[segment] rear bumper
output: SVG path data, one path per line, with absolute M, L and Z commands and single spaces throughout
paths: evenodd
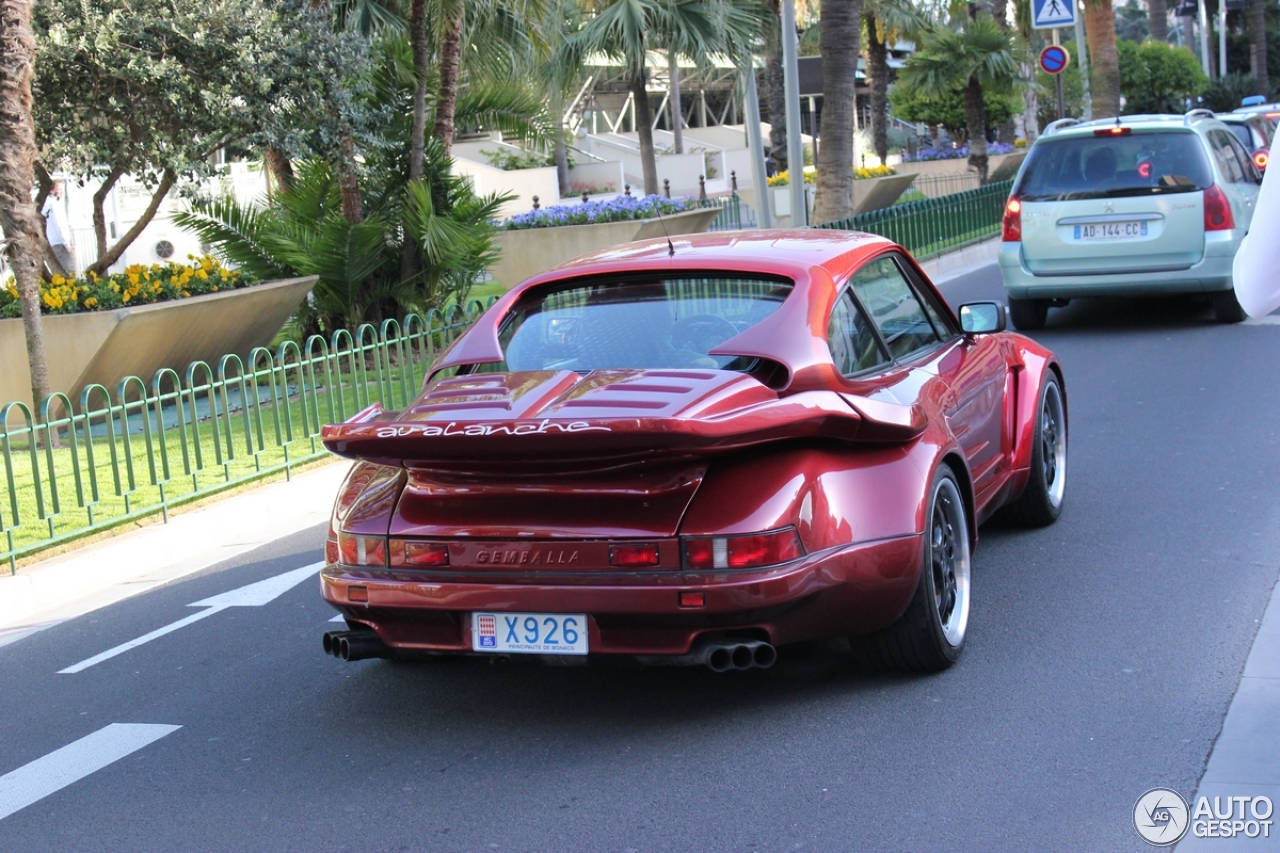
M 392 648 L 471 653 L 470 612 L 587 613 L 589 653 L 612 655 L 679 655 L 688 653 L 699 636 L 729 633 L 766 639 L 775 645 L 876 631 L 898 619 L 914 593 L 920 571 L 922 540 L 919 534 L 844 547 L 808 556 L 792 564 L 767 570 L 697 574 L 678 572 L 591 577 L 527 576 L 517 583 L 421 572 L 373 572 L 329 565 L 321 573 L 322 595 L 350 620 L 368 625 Z M 680 608 L 679 592 L 705 592 L 705 607 Z M 349 590 L 353 586 L 365 587 L 368 603 L 352 603 Z
M 1005 287 L 1010 297 L 1017 299 L 1068 299 L 1078 297 L 1166 295 L 1204 293 L 1228 290 L 1232 288 L 1232 264 L 1240 239 L 1232 232 L 1210 232 L 1205 235 L 1205 254 L 1199 262 L 1186 269 L 1108 274 L 1062 275 L 1036 275 L 1027 268 L 1022 257 L 1022 243 L 1002 243 L 998 258 Z

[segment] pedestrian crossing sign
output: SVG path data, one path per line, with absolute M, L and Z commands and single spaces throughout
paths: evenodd
M 1039 29 L 1066 27 L 1071 27 L 1075 25 L 1076 7 L 1075 0 L 1033 0 L 1033 27 Z

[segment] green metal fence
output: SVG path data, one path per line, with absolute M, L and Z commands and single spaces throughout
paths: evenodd
M 159 370 L 149 384 L 134 376 L 122 380 L 113 393 L 101 385 L 88 386 L 75 401 L 62 392 L 49 396 L 36 413 L 23 401 L 0 407 L 0 459 L 7 491 L 0 499 L 1 557 L 14 572 L 19 556 L 129 520 L 168 511 L 173 506 L 276 472 L 284 472 L 328 454 L 318 439 L 322 425 L 342 421 L 375 401 L 390 409 L 402 409 L 416 396 L 435 355 L 478 317 L 485 307 L 475 301 L 467 307 L 359 327 L 354 333 L 341 329 L 328 340 L 315 336 L 302 345 L 287 341 L 274 352 L 258 347 L 246 359 L 225 355 L 216 366 L 195 362 L 181 376 L 173 369 Z
M 935 199 L 924 199 L 861 214 L 857 216 L 824 224 L 821 228 L 865 231 L 882 235 L 902 245 L 918 258 L 926 258 L 972 242 L 987 238 L 999 232 L 1005 203 L 1012 186 L 1012 181 L 1005 181 Z
M 170 508 L 236 485 L 293 468 L 328 455 L 318 438 L 322 425 L 342 421 L 375 401 L 395 411 L 413 400 L 435 355 L 478 317 L 484 307 L 477 301 L 467 307 L 336 333 L 329 341 L 315 336 L 302 345 L 288 341 L 274 352 L 260 347 L 244 358 L 227 354 L 215 365 L 193 363 L 181 374 L 172 369 L 159 370 L 149 383 L 137 377 L 124 378 L 113 391 L 97 384 L 84 389 L 75 400 L 62 393 L 53 394 L 36 410 L 19 401 L 0 408 L 0 458 L 6 491 L 0 498 L 0 557 L 15 572 L 17 559 L 44 548 L 133 519 L 167 513 Z M 898 242 L 921 258 L 997 233 L 1010 181 L 944 197 L 911 202 L 820 227 L 873 231 Z M 754 226 L 750 208 L 735 194 L 703 203 L 723 209 L 716 230 Z

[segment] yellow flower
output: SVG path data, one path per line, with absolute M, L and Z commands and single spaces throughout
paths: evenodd
M 66 280 L 63 276 L 55 274 L 51 280 L 52 285 L 57 286 L 64 284 Z
M 127 304 L 130 301 L 131 295 L 127 290 L 122 296 L 122 302 Z
M 85 308 L 91 308 L 95 307 L 98 303 L 97 299 L 93 297 L 90 297 L 84 301 Z
M 208 281 L 209 277 L 207 273 L 204 269 L 200 269 L 195 273 L 195 277 L 201 280 Z
M 139 277 L 138 273 L 134 272 L 128 274 L 128 279 L 131 285 L 136 286 L 139 284 Z

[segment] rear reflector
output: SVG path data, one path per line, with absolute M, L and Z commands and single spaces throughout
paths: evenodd
M 1233 230 L 1235 226 L 1230 204 L 1223 190 L 1217 184 L 1212 184 L 1203 191 L 1204 227 L 1205 231 Z
M 442 543 L 437 543 L 391 538 L 390 543 L 390 565 L 394 567 L 444 567 L 449 565 L 449 555 L 448 546 Z
M 638 544 L 634 545 L 614 545 L 609 548 L 609 562 L 611 566 L 628 568 L 639 567 L 657 566 L 660 561 L 658 546 L 654 544 Z
M 1131 127 L 1112 126 L 1107 128 L 1093 130 L 1094 137 L 1102 137 L 1126 135 L 1131 133 Z
M 752 568 L 776 565 L 789 562 L 803 556 L 804 552 L 796 532 L 792 527 L 776 531 L 741 536 L 685 538 L 686 568 L 691 569 Z
M 383 568 L 387 566 L 387 541 L 384 537 L 350 534 L 343 532 L 338 535 L 338 546 L 340 562 L 345 565 L 363 567 L 376 567 Z
M 368 603 L 368 589 L 364 586 L 348 586 L 348 600 L 352 602 L 363 603 Z
M 685 608 L 696 608 L 705 606 L 705 593 L 701 592 L 679 592 L 679 606 Z

